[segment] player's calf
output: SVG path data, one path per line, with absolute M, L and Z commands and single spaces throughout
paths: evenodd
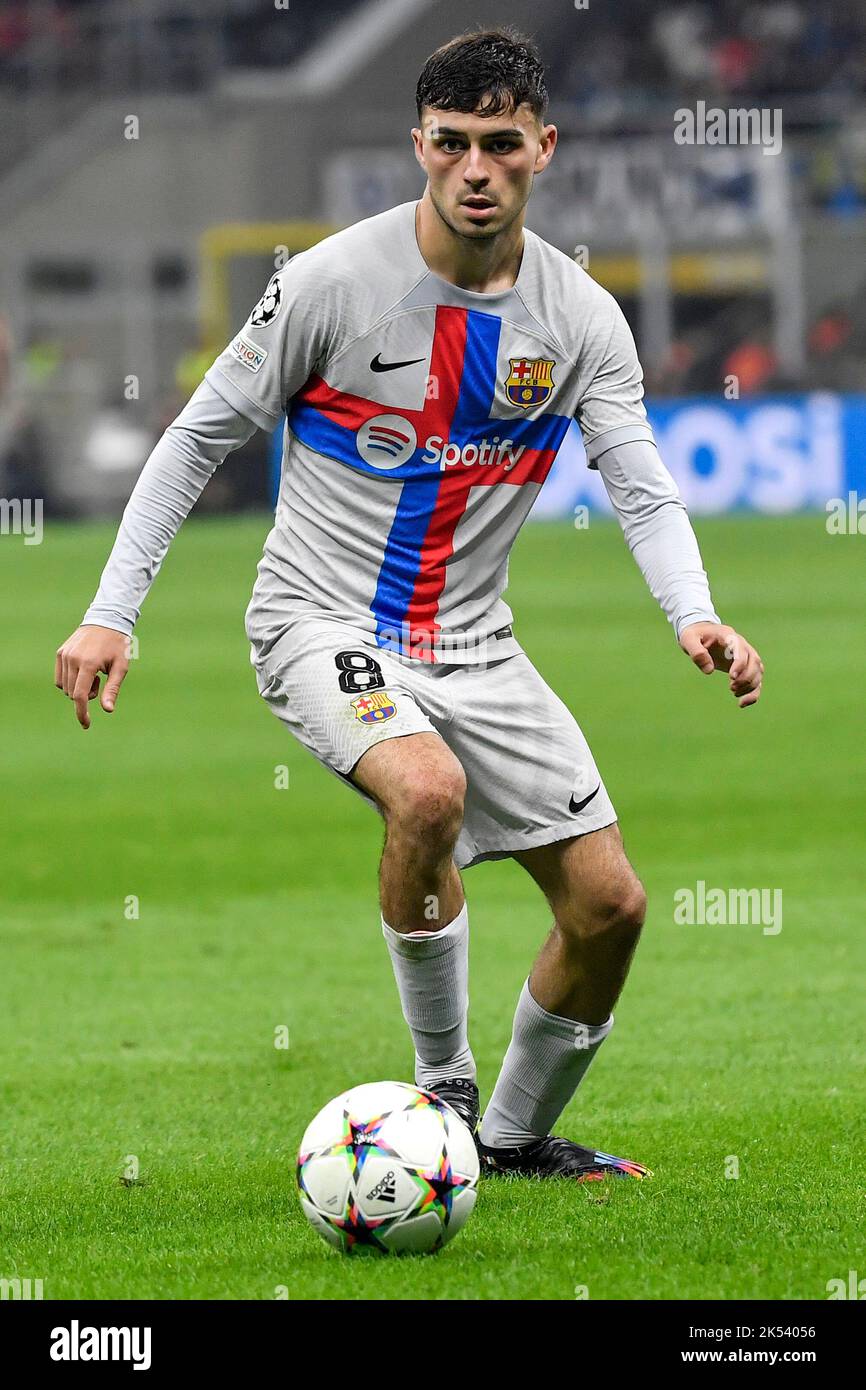
M 482 1125 L 482 1158 L 489 1170 L 548 1176 L 597 1177 L 601 1171 L 640 1177 L 643 1168 L 551 1136 L 552 1127 L 581 1082 L 613 1024 L 612 1008 L 621 990 L 643 923 L 646 905 L 645 893 L 626 857 L 617 827 L 612 826 L 520 855 L 519 860 L 543 889 L 554 915 L 554 924 L 517 1003 L 511 1041 Z
M 640 882 L 632 875 L 630 879 L 608 886 L 594 898 L 574 898 L 558 905 L 553 930 L 533 969 L 532 983 L 548 1011 L 591 1024 L 600 1024 L 608 1017 L 624 985 L 640 936 L 646 913 L 646 895 Z
M 468 983 L 468 916 L 461 881 L 451 856 L 462 825 L 466 781 L 461 764 L 437 735 L 420 734 L 391 739 L 368 751 L 355 769 L 356 780 L 375 797 L 386 823 L 386 836 L 380 868 L 382 928 L 390 954 L 404 1017 L 415 1045 L 415 1084 L 439 1092 L 474 1131 L 478 1117 L 478 1092 L 475 1083 L 475 1065 L 467 1037 Z
M 550 1013 L 586 1024 L 601 1024 L 607 1019 L 623 987 L 646 914 L 646 894 L 625 854 L 618 828 L 614 825 L 589 834 L 521 855 L 519 860 L 543 890 L 555 918 L 553 927 L 533 967 L 531 981 L 534 998 Z

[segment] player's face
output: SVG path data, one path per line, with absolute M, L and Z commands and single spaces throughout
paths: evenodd
M 504 231 L 522 211 L 530 195 L 535 175 L 545 168 L 553 154 L 557 134 L 555 126 L 541 126 L 526 103 L 509 112 L 492 117 L 428 108 L 422 109 L 421 128 L 412 131 L 416 155 L 428 178 L 431 199 L 439 215 L 457 235 L 475 240 L 493 237 Z

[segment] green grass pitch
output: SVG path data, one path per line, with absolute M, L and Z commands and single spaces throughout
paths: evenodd
M 644 1184 L 483 1183 L 474 1217 L 452 1246 L 431 1258 L 345 1258 L 331 1252 L 304 1221 L 294 1193 L 294 1155 L 306 1121 L 333 1094 L 364 1079 L 411 1078 L 411 1054 L 379 929 L 375 888 L 382 826 L 373 812 L 294 744 L 257 695 L 241 623 L 267 519 L 193 520 L 177 539 L 139 624 L 140 649 L 113 717 L 97 711 L 86 735 L 52 682 L 54 650 L 81 617 L 114 534 L 108 525 L 48 525 L 41 547 L 4 537 L 4 843 L 0 1073 L 3 1098 L 0 1277 L 43 1278 L 45 1298 L 231 1298 L 468 1299 L 630 1299 L 825 1298 L 827 1281 L 863 1269 L 862 1070 L 864 689 L 866 685 L 862 540 L 828 536 L 817 517 L 699 521 L 698 529 L 720 611 L 759 646 L 768 668 L 763 702 L 739 712 L 722 676 L 703 678 L 677 649 L 613 523 L 527 527 L 514 552 L 509 596 L 524 647 L 583 725 L 620 815 L 626 846 L 649 891 L 649 920 L 612 1034 L 558 1128 L 580 1141 L 649 1163 L 657 1176 Z M 549 920 L 538 890 L 513 862 L 467 871 L 472 937 L 471 1035 L 486 1100 L 509 1035 L 514 1002 Z M 784 927 L 675 925 L 672 895 L 701 879 L 709 886 L 782 888 Z M 274 787 L 276 765 L 289 766 L 289 789 Z M 290 1046 L 275 1048 L 275 1030 L 285 1025 Z M 124 915 L 131 894 L 139 900 L 137 921 Z

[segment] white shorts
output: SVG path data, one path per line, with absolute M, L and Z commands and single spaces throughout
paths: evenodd
M 459 869 L 590 832 L 616 822 L 616 814 L 582 732 L 568 709 L 543 680 L 524 652 L 484 665 L 425 663 L 376 647 L 366 633 L 332 620 L 298 618 L 272 646 L 252 642 L 251 655 L 260 694 L 294 736 L 326 766 L 374 804 L 348 776 L 366 750 L 383 740 L 422 732 L 439 734 L 463 766 L 467 781 L 464 822 L 453 856 Z

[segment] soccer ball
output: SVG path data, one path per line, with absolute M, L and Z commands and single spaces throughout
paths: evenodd
M 345 1252 L 362 1245 L 391 1253 L 435 1251 L 450 1241 L 466 1222 L 475 1204 L 479 1171 L 478 1157 L 469 1129 L 452 1108 L 432 1094 L 405 1083 L 388 1081 L 358 1085 L 332 1100 L 313 1119 L 302 1138 L 297 1164 L 297 1178 L 302 1208 L 314 1229 L 330 1244 Z

